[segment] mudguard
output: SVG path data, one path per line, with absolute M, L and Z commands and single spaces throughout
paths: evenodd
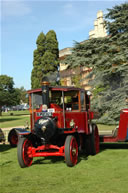
M 30 131 L 27 131 L 27 128 L 12 128 L 9 132 L 8 137 L 8 141 L 12 147 L 16 147 L 19 139 L 20 134 L 21 135 L 26 135 L 30 134 Z

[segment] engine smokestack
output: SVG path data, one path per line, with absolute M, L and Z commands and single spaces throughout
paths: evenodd
M 48 78 L 46 77 L 45 76 L 42 80 L 42 84 L 41 82 L 42 86 L 42 101 L 43 105 L 47 105 L 48 109 L 49 107 L 49 83 L 50 85 Z

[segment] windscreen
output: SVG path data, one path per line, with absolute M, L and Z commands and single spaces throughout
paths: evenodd
M 33 109 L 37 109 L 40 108 L 40 107 L 42 103 L 42 97 L 41 93 L 32 93 L 31 96 L 31 106 Z
M 50 103 L 53 103 L 59 105 L 62 109 L 63 107 L 63 100 L 64 100 L 64 104 L 65 110 L 69 110 L 69 111 L 73 110 L 77 110 L 79 109 L 78 102 L 78 91 L 64 91 L 64 95 L 64 99 L 63 99 L 63 95 L 62 93 L 63 91 L 51 91 L 49 97 L 50 95 Z

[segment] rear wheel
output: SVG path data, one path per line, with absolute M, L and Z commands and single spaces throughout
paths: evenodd
M 77 163 L 78 157 L 78 145 L 75 137 L 73 136 L 67 136 L 65 143 L 65 159 L 67 166 L 73 167 L 71 166 L 73 166 Z
M 12 129 L 9 133 L 8 138 L 9 144 L 10 142 L 11 147 L 16 147 L 18 143 L 18 134 L 15 129 Z
M 90 135 L 86 136 L 85 145 L 87 155 L 96 155 L 99 151 L 100 150 L 99 145 L 99 138 L 98 129 L 96 125 L 92 125 L 92 133 Z
M 25 138 L 20 138 L 18 145 L 17 150 L 18 161 L 21 168 L 27 167 L 31 166 L 33 158 L 29 157 L 29 147 L 32 147 L 32 143 L 29 139 Z

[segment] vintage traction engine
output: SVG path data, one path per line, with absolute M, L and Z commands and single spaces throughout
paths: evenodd
M 83 151 L 89 155 L 96 155 L 99 151 L 99 138 L 98 129 L 96 125 L 91 123 L 91 121 L 94 117 L 94 113 L 90 111 L 90 97 L 85 90 L 78 88 L 57 86 L 59 87 L 53 87 L 49 85 L 48 79 L 45 76 L 42 81 L 42 88 L 28 91 L 29 96 L 30 108 L 31 128 L 31 132 L 23 130 L 19 131 L 19 140 L 17 150 L 18 160 L 19 164 L 22 168 L 27 167 L 31 165 L 34 157 L 60 156 L 64 157 L 65 161 L 68 166 L 73 166 L 77 163 L 78 159 L 78 155 L 79 151 Z

